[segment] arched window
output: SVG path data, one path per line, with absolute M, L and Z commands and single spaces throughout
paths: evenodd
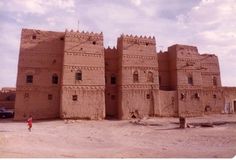
M 53 74 L 52 79 L 52 84 L 58 84 L 58 75 L 57 74 Z
M 213 85 L 216 86 L 217 86 L 217 78 L 215 77 L 213 77 Z
M 192 75 L 189 75 L 188 78 L 188 84 L 193 85 L 193 79 Z
M 154 82 L 153 75 L 153 73 L 149 71 L 148 74 L 147 82 Z
M 82 71 L 80 70 L 78 70 L 75 75 L 75 79 L 78 80 L 82 80 Z
M 138 71 L 134 71 L 133 76 L 133 83 L 138 83 L 139 82 L 139 78 Z

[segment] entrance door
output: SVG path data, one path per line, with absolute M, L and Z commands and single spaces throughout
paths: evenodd
M 149 116 L 152 117 L 154 116 L 154 111 L 155 113 L 154 108 L 154 97 L 153 90 L 151 90 L 150 89 L 149 94 L 146 95 L 146 98 L 149 99 Z
M 236 101 L 234 101 L 233 105 L 234 103 L 234 113 L 236 113 Z
M 105 110 L 106 114 L 106 119 L 114 119 L 118 118 L 117 115 L 118 117 L 117 112 L 118 112 L 117 107 L 118 106 L 117 103 L 117 95 L 113 92 L 107 92 L 105 96 L 105 100 L 106 104 L 105 103 L 106 107 L 105 105 L 106 112 Z

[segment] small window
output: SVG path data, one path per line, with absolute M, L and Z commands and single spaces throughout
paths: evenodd
M 77 71 L 75 75 L 76 80 L 82 80 L 82 72 L 81 71 Z
M 92 45 L 96 45 L 96 41 L 91 42 L 94 44 Z
M 134 83 L 138 83 L 139 82 L 139 78 L 138 71 L 134 71 L 133 76 L 133 81 Z
M 48 94 L 48 100 L 52 100 L 53 98 L 52 94 Z
M 116 84 L 116 77 L 115 76 L 111 76 L 111 84 Z
M 150 45 L 148 44 L 150 43 L 146 43 L 146 46 Z
M 184 95 L 186 94 L 182 93 L 180 95 L 180 99 L 183 100 L 184 100 L 186 96 Z
M 25 93 L 24 96 L 24 98 L 29 98 L 29 93 Z
M 193 77 L 192 76 L 188 76 L 188 84 L 193 85 Z
M 197 93 L 195 93 L 195 97 L 196 99 L 200 99 L 200 95 Z
M 32 39 L 36 39 L 36 35 L 34 35 L 33 34 Z
M 205 112 L 210 112 L 212 110 L 210 106 L 208 105 L 206 106 L 205 107 Z
M 111 95 L 111 99 L 114 100 L 115 99 L 115 95 Z
M 77 101 L 77 97 L 78 99 L 77 95 L 73 95 L 72 98 L 73 101 Z
M 26 78 L 26 83 L 33 83 L 33 75 L 27 75 Z
M 217 86 L 217 78 L 215 77 L 213 77 L 213 85 L 216 86 Z
M 149 71 L 148 74 L 147 82 L 154 82 L 153 75 L 153 73 Z
M 215 100 L 217 98 L 216 94 L 214 94 L 213 97 Z
M 64 41 L 64 37 L 61 37 L 60 40 L 63 41 Z
M 11 97 L 9 96 L 8 96 L 4 99 L 7 101 L 11 101 Z
M 146 99 L 150 99 L 150 94 L 147 94 L 146 97 Z
M 54 74 L 52 77 L 52 84 L 58 84 L 58 78 L 57 74 Z

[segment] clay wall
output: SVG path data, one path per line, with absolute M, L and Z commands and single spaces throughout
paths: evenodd
M 64 33 L 60 32 L 43 31 L 30 29 L 22 29 L 21 38 L 20 48 L 20 52 L 18 64 L 17 89 L 16 93 L 15 114 L 15 120 L 21 120 L 27 118 L 30 114 L 35 119 L 54 118 L 59 117 L 60 88 L 61 73 L 62 59 L 64 43 Z M 57 83 L 52 83 L 53 76 L 57 78 Z M 32 82 L 27 82 L 27 77 L 29 78 L 28 80 Z
M 212 89 L 203 89 L 202 100 L 203 98 L 203 107 L 202 112 L 207 115 L 208 114 L 218 114 L 223 112 L 224 108 L 224 97 L 222 88 L 214 88 L 216 89 L 210 88 Z
M 177 92 L 175 91 L 164 91 L 160 90 L 159 93 L 159 106 L 158 110 L 159 108 L 159 114 L 160 112 L 159 116 L 170 116 L 174 117 L 178 116 L 178 109 L 177 104 L 178 106 Z
M 2 88 L 2 90 L 0 90 L 0 107 L 3 107 L 7 109 L 14 109 L 15 102 L 15 98 L 16 92 L 15 88 L 7 89 L 9 88 Z
M 227 113 L 229 114 L 233 113 L 236 114 L 236 87 L 222 87 L 223 91 L 224 101 L 223 109 L 223 113 Z
M 201 89 L 182 89 L 177 91 L 178 95 L 178 112 L 179 116 L 188 117 L 197 116 L 201 116 L 205 113 L 203 113 L 204 108 L 203 101 L 203 93 Z
M 204 83 L 202 84 L 204 88 L 205 87 L 210 87 L 214 88 L 221 87 L 221 83 L 220 72 L 219 66 L 218 57 L 212 54 L 204 54 L 200 56 L 201 68 L 201 72 L 202 80 Z
M 18 66 L 17 85 L 15 105 L 15 119 L 20 120 L 24 119 L 31 115 L 35 119 L 60 118 L 74 118 L 95 119 L 112 118 L 129 119 L 134 117 L 139 118 L 150 116 L 183 116 L 187 117 L 218 113 L 236 113 L 236 89 L 232 87 L 221 87 L 220 70 L 217 56 L 210 54 L 199 54 L 197 47 L 178 44 L 168 47 L 168 51 L 156 54 L 156 42 L 154 37 L 122 35 L 117 39 L 117 48 L 112 48 L 103 49 L 103 33 L 93 33 L 74 31 L 56 32 L 35 30 L 31 29 L 23 29 L 21 37 L 20 52 Z M 14 106 L 14 100 L 8 102 L 9 96 L 12 97 L 16 92 L 8 90 L 9 93 L 0 92 L 0 106 L 4 105 L 10 108 Z
M 108 47 L 108 48 L 104 50 L 105 54 L 105 77 L 106 87 L 105 92 L 106 110 L 106 118 L 117 118 L 118 116 L 118 89 L 117 85 L 118 69 L 118 56 L 117 49 Z
M 175 45 L 177 58 L 176 60 L 177 78 L 177 88 L 201 88 L 202 83 L 200 66 L 199 55 L 197 48 L 193 46 L 179 45 Z M 192 76 L 192 84 L 188 82 L 188 77 Z
M 159 100 L 158 94 L 158 90 L 155 90 L 150 87 L 151 86 L 146 85 L 145 87 L 143 86 L 139 88 L 134 89 L 134 87 L 128 88 L 123 87 L 121 91 L 121 94 L 123 101 L 121 101 L 121 106 L 119 115 L 121 119 L 141 118 L 146 117 L 157 115 L 159 114 L 157 110 L 158 110 L 158 98 Z M 136 117 L 131 117 L 134 115 Z M 155 112 L 156 110 L 157 112 L 157 113 Z
M 169 48 L 168 46 L 168 50 L 167 52 L 169 61 L 168 65 L 169 63 L 168 69 L 169 67 L 169 80 L 170 90 L 176 90 L 177 88 L 177 70 L 176 66 L 177 68 L 176 64 L 177 66 L 176 61 L 177 58 L 176 55 L 177 57 L 176 52 L 176 47 L 174 46 L 170 46 Z
M 103 37 L 102 33 L 95 33 L 66 31 L 65 36 L 64 56 L 63 63 L 62 91 L 61 102 L 61 118 L 76 118 L 97 119 L 101 119 L 105 117 L 105 69 L 103 41 Z
M 120 71 L 118 76 L 119 76 L 119 105 L 119 118 L 126 119 L 131 118 L 133 112 L 137 112 L 141 116 L 152 116 L 155 114 L 154 111 L 158 104 L 153 101 L 158 99 L 157 95 L 158 95 L 159 84 L 158 79 L 158 62 L 157 55 L 155 49 L 155 38 L 148 37 L 126 36 L 122 35 L 118 40 L 118 44 L 119 64 Z
M 203 114 L 203 99 L 201 98 L 203 94 L 202 91 L 202 79 L 201 74 L 200 63 L 199 59 L 200 55 L 198 52 L 197 48 L 193 46 L 181 45 L 177 44 L 172 46 L 168 48 L 168 52 L 170 56 L 171 54 L 172 60 L 169 61 L 174 61 L 175 58 L 175 62 L 170 62 L 176 65 L 175 71 L 177 72 L 171 75 L 171 77 L 176 76 L 176 81 L 175 83 L 178 95 L 178 115 L 181 116 L 199 116 Z M 174 66 L 173 64 L 172 69 L 173 70 L 174 70 Z
M 159 76 L 159 80 L 160 90 L 171 90 L 170 81 L 171 80 L 170 77 L 169 63 L 169 59 L 168 52 L 160 52 L 162 53 L 158 53 L 158 62 Z

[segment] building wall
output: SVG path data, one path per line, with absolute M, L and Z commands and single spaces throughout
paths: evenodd
M 160 52 L 162 53 L 158 53 L 158 64 L 159 74 L 159 78 L 160 90 L 171 90 L 171 84 L 170 86 L 171 77 L 170 79 L 171 74 L 170 76 L 169 61 L 169 56 L 168 52 Z
M 18 69 L 15 108 L 15 119 L 20 120 L 24 119 L 31 115 L 36 119 L 57 118 L 73 118 L 96 119 L 110 118 L 129 119 L 134 117 L 161 116 L 201 116 L 205 114 L 222 113 L 235 113 L 236 108 L 236 88 L 230 87 L 222 87 L 220 76 L 219 62 L 217 57 L 213 54 L 199 54 L 197 47 L 177 44 L 169 47 L 167 51 L 156 54 L 156 41 L 154 37 L 141 37 L 129 35 L 121 35 L 117 40 L 117 48 L 109 48 L 105 49 L 103 43 L 103 34 L 74 31 L 56 32 L 35 30 L 31 29 L 22 29 Z M 29 75 L 34 77 L 32 84 L 26 81 Z M 0 93 L 0 106 L 3 100 L 6 106 L 4 95 Z M 57 82 L 55 85 L 52 80 L 57 75 Z M 13 106 L 12 102 L 9 106 Z
M 234 113 L 235 115 L 236 111 L 236 87 L 222 87 L 223 91 L 224 100 L 223 113 L 225 113 L 229 114 Z
M 53 118 L 59 117 L 60 88 L 61 72 L 63 49 L 64 43 L 63 39 L 65 34 L 60 32 L 42 31 L 30 29 L 22 29 L 21 37 L 20 52 L 18 64 L 17 87 L 16 93 L 15 114 L 15 119 L 20 120 L 24 119 L 31 115 L 36 119 Z M 58 77 L 58 83 L 53 85 L 52 81 L 52 77 L 55 73 Z M 33 83 L 26 83 L 26 77 L 30 75 L 33 76 Z
M 112 49 L 108 47 L 108 48 L 104 50 L 105 54 L 105 81 L 106 85 L 105 90 L 106 111 L 106 118 L 118 118 L 118 89 L 117 85 L 118 69 L 118 53 L 116 48 L 112 48 Z
M 16 90 L 15 88 L 2 88 L 0 91 L 0 107 L 3 107 L 7 109 L 14 109 L 15 102 Z
M 218 58 L 216 55 L 210 54 L 204 54 L 200 56 L 201 68 L 201 74 L 203 83 L 202 84 L 203 87 L 210 87 L 215 88 L 223 86 L 221 84 L 220 72 Z M 216 84 L 213 84 L 213 79 L 216 78 Z
M 158 103 L 155 103 L 158 99 L 159 82 L 158 81 L 158 63 L 155 44 L 156 46 L 155 38 L 148 37 L 126 36 L 122 35 L 118 40 L 118 44 L 119 66 L 120 70 L 118 83 L 119 87 L 119 118 L 123 119 L 127 119 L 131 118 L 133 113 L 138 113 L 141 117 L 148 116 L 155 116 L 155 110 L 158 106 Z M 134 82 L 134 74 L 137 74 L 138 80 Z
M 175 91 L 164 91 L 160 90 L 159 93 L 159 114 L 160 112 L 159 116 L 163 116 L 174 117 L 178 116 L 178 110 L 177 103 L 178 105 L 177 92 Z
M 223 99 L 220 89 L 221 85 L 219 66 L 218 60 L 216 56 L 209 54 L 199 55 L 197 47 L 184 45 L 174 45 L 168 48 L 168 54 L 173 58 L 168 60 L 173 64 L 176 63 L 176 68 L 174 69 L 174 64 L 172 70 L 177 70 L 176 71 L 176 84 L 175 81 L 172 85 L 172 87 L 175 82 L 178 95 L 178 108 L 179 116 L 200 116 L 204 114 L 213 113 L 221 113 L 222 109 Z M 213 78 L 215 77 L 216 85 L 213 84 Z M 212 98 L 214 93 L 217 98 Z M 191 80 L 188 79 L 191 77 Z
M 63 62 L 62 92 L 61 99 L 61 118 L 74 118 L 97 119 L 101 119 L 105 117 L 105 65 L 104 58 L 103 37 L 102 33 L 100 34 L 96 33 L 92 33 L 76 32 L 70 31 L 72 32 L 66 32 L 65 35 L 64 55 Z M 81 73 L 81 80 L 76 79 L 76 74 Z M 76 99 L 73 98 L 76 97 Z
M 202 94 L 203 102 L 203 107 L 202 112 L 207 115 L 209 114 L 222 113 L 223 113 L 224 109 L 224 98 L 223 89 L 221 88 L 210 89 L 205 88 L 204 90 L 203 88 L 203 96 Z

